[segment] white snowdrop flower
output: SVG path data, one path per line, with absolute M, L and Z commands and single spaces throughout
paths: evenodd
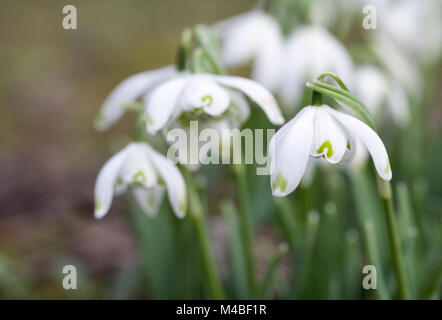
M 222 42 L 221 53 L 221 60 L 229 67 L 234 67 L 242 65 L 254 59 L 252 74 L 252 78 L 265 86 L 272 91 L 276 90 L 280 84 L 283 52 L 283 44 L 284 38 L 278 21 L 270 15 L 260 10 L 254 10 L 217 23 L 215 27 L 220 33 Z
M 187 204 L 187 198 L 185 182 L 179 170 L 169 162 L 167 158 L 150 147 L 147 143 L 141 142 L 133 142 L 128 145 L 109 159 L 100 171 L 97 178 L 95 186 L 95 218 L 101 218 L 107 213 L 110 208 L 114 194 L 120 194 L 130 190 L 133 194 L 134 198 L 143 210 L 150 215 L 154 215 L 157 211 L 162 200 L 165 188 L 167 189 L 169 200 L 174 211 L 177 217 L 181 218 L 185 215 Z
M 287 195 L 296 189 L 303 176 L 310 158 L 323 158 L 333 164 L 341 162 L 352 155 L 355 150 L 355 139 L 359 139 L 368 150 L 372 157 L 377 171 L 380 177 L 385 180 L 391 180 L 392 174 L 387 153 L 383 143 L 375 131 L 363 122 L 351 116 L 333 109 L 326 105 L 319 106 L 308 106 L 302 109 L 296 116 L 277 131 L 270 142 L 269 151 L 271 162 L 271 184 L 273 195 L 279 197 Z
M 305 87 L 305 82 L 314 78 L 325 71 L 333 72 L 339 75 L 345 83 L 352 83 L 351 78 L 353 70 L 353 63 L 351 58 L 344 46 L 332 35 L 324 28 L 317 26 L 310 26 L 297 29 L 288 39 L 283 60 L 285 64 L 282 75 L 282 84 L 280 90 L 281 97 L 285 103 L 289 106 L 296 104 L 300 100 Z
M 429 0 L 425 1 L 415 0 L 402 0 L 389 3 L 385 10 L 380 11 L 380 31 L 397 44 L 402 49 L 423 60 L 431 60 L 440 56 L 442 33 L 441 19 L 442 5 L 439 0 Z
M 400 84 L 379 69 L 373 66 L 366 65 L 357 68 L 354 79 L 354 91 L 355 95 L 360 101 L 364 101 L 371 114 L 378 119 L 382 111 L 382 107 L 385 105 L 392 116 L 395 123 L 401 126 L 407 124 L 409 119 L 409 106 L 407 97 L 405 92 L 402 88 Z
M 380 61 L 382 65 L 394 78 L 398 80 L 403 87 L 412 95 L 416 97 L 420 96 L 420 89 L 421 83 L 418 69 L 415 62 L 386 37 L 381 34 L 378 34 L 372 37 L 372 47 L 374 52 Z
M 208 74 L 186 74 L 179 75 L 155 88 L 153 92 L 147 97 L 145 102 L 146 106 L 145 117 L 147 133 L 154 134 L 171 122 L 179 118 L 182 114 L 195 115 L 205 114 L 210 119 L 220 118 L 232 105 L 231 101 L 236 102 L 234 107 L 244 108 L 244 101 L 240 102 L 237 94 L 232 94 L 232 89 L 235 90 L 248 97 L 262 109 L 273 124 L 282 124 L 284 120 L 277 103 L 272 94 L 263 86 L 251 80 L 234 76 L 227 76 Z M 239 114 L 243 114 L 248 111 L 241 110 Z M 242 105 L 238 107 L 238 103 Z
M 134 102 L 160 83 L 170 78 L 177 73 L 175 67 L 171 66 L 167 66 L 156 70 L 146 71 L 133 75 L 123 81 L 108 95 L 103 104 L 95 123 L 95 128 L 101 131 L 107 129 L 120 119 L 125 112 L 124 105 Z

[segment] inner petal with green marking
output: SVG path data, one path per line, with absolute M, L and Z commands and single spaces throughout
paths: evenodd
M 140 170 L 135 173 L 132 178 L 134 184 L 139 184 L 141 185 L 146 184 L 147 180 L 144 173 Z
M 275 180 L 272 186 L 272 188 L 274 191 L 278 189 L 282 192 L 284 192 L 286 189 L 287 185 L 287 181 L 283 174 L 280 171 L 277 175 Z
M 213 101 L 213 97 L 209 94 L 204 96 L 203 96 L 201 100 L 203 103 L 205 107 L 210 107 L 212 105 Z
M 326 141 L 322 143 L 322 145 L 318 148 L 317 153 L 322 154 L 324 153 L 325 149 L 327 149 L 327 152 L 325 154 L 327 158 L 331 158 L 333 155 L 333 148 L 331 142 L 328 140 L 326 140 Z

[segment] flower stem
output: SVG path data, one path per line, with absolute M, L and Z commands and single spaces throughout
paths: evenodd
M 247 183 L 246 169 L 243 164 L 234 164 L 232 167 L 235 178 L 238 196 L 239 206 L 240 208 L 239 213 L 240 220 L 242 241 L 244 248 L 246 269 L 247 271 L 247 276 L 249 287 L 249 291 L 252 298 L 256 298 L 256 290 L 254 272 L 254 268 L 252 244 L 252 224 L 250 202 Z
M 401 299 L 409 299 L 410 297 L 408 281 L 407 281 L 403 259 L 398 229 L 393 205 L 391 187 L 390 183 L 381 179 L 382 178 L 377 177 L 379 194 L 383 203 L 385 214 L 392 257 L 398 283 L 399 295 Z
M 191 175 L 188 171 L 184 169 L 184 173 L 188 190 L 189 202 L 190 207 L 189 210 L 189 216 L 194 226 L 199 245 L 201 256 L 203 260 L 203 267 L 205 272 L 207 283 L 209 287 L 212 299 L 222 300 L 225 297 L 219 273 L 215 262 L 215 258 L 213 254 L 213 251 L 201 200 L 196 189 Z

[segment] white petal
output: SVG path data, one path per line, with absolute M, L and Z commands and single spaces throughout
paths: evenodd
M 107 161 L 98 174 L 95 186 L 94 192 L 95 196 L 95 210 L 94 214 L 97 219 L 103 217 L 108 211 L 111 205 L 114 192 L 114 188 L 120 171 L 129 154 L 132 145 L 129 145 L 114 155 Z
M 217 23 L 215 27 L 220 33 L 222 41 L 221 58 L 224 63 L 230 67 L 238 66 L 246 63 L 252 59 L 264 46 L 273 35 L 271 30 L 279 27 L 277 21 L 269 15 L 257 10 L 255 10 Z
M 250 115 L 250 107 L 248 102 L 242 93 L 241 93 L 237 91 L 226 89 L 230 91 L 229 92 L 232 104 L 229 109 L 231 113 L 233 116 L 233 118 L 239 126 L 246 122 Z
M 360 168 L 366 164 L 368 158 L 368 154 L 367 150 L 363 145 L 359 138 L 355 138 L 351 143 L 350 141 L 351 149 L 351 150 L 347 152 L 344 158 L 341 162 L 341 163 L 346 164 L 354 171 L 358 171 Z
M 146 153 L 147 143 L 135 143 L 131 143 L 131 149 L 126 161 L 124 164 L 120 173 L 120 176 L 124 186 L 142 186 L 146 188 L 150 188 L 158 183 L 158 179 L 156 171 L 151 163 L 150 159 Z
M 317 77 L 322 73 L 328 71 L 336 73 L 347 85 L 351 84 L 353 64 L 350 56 L 344 46 L 332 35 L 324 28 L 317 26 L 313 27 L 308 27 L 298 28 L 288 39 L 283 61 L 287 61 L 287 65 L 284 68 L 282 78 L 283 76 L 281 95 L 285 103 L 289 105 L 298 102 L 305 88 L 305 81 L 311 81 Z
M 97 130 L 106 130 L 122 116 L 124 112 L 123 105 L 129 103 L 133 102 L 147 91 L 162 81 L 164 81 L 177 72 L 173 66 L 166 67 L 150 71 L 141 72 L 130 77 L 121 82 L 107 97 L 104 102 L 97 120 L 95 126 Z
M 240 91 L 246 95 L 252 100 L 259 106 L 261 107 L 269 119 L 273 124 L 280 124 L 284 123 L 284 119 L 282 115 L 278 105 L 275 99 L 271 93 L 263 86 L 254 81 L 245 78 L 233 76 L 213 76 L 216 81 L 222 84 L 236 89 Z
M 269 151 L 271 162 L 271 183 L 273 195 L 279 197 L 284 196 L 292 192 L 298 186 L 305 171 L 310 155 L 310 151 L 313 140 L 313 119 L 316 111 L 314 107 L 305 107 L 298 113 L 296 117 L 291 120 L 280 129 L 272 138 L 270 142 Z
M 357 69 L 355 76 L 355 88 L 354 92 L 357 98 L 365 104 L 374 117 L 377 117 L 383 104 L 384 103 L 389 85 L 388 81 L 382 71 L 375 67 L 371 66 L 364 66 Z
M 178 218 L 184 217 L 186 212 L 187 206 L 187 195 L 185 183 L 181 173 L 178 168 L 169 162 L 167 158 L 150 147 L 148 145 L 147 152 L 153 164 L 165 182 L 168 193 L 169 200 L 175 213 Z
M 346 152 L 348 141 L 347 134 L 338 121 L 336 120 L 329 114 L 327 110 L 322 107 L 318 107 L 314 119 L 314 140 L 312 146 L 311 155 L 315 157 L 324 156 L 332 164 L 340 162 Z
M 389 181 L 392 177 L 392 173 L 387 152 L 383 143 L 375 131 L 363 122 L 353 117 L 337 111 L 329 107 L 326 107 L 333 116 L 352 134 L 359 138 L 368 150 L 372 157 L 378 174 L 385 180 Z
M 394 43 L 384 36 L 377 33 L 373 40 L 372 49 L 384 67 L 397 79 L 398 79 L 405 89 L 417 98 L 421 93 L 421 81 L 417 67 Z
M 393 118 L 398 125 L 403 126 L 408 124 L 410 119 L 410 109 L 406 93 L 400 85 L 399 83 L 393 83 L 392 86 L 391 92 L 388 98 L 388 104 Z
M 155 216 L 158 211 L 162 201 L 164 194 L 164 188 L 162 187 L 156 186 L 148 189 L 139 187 L 140 188 L 133 188 L 132 191 L 134 197 L 138 204 L 144 212 L 150 216 Z
M 218 85 L 210 79 L 204 76 L 200 76 L 196 75 L 191 78 L 186 85 L 180 97 L 180 103 L 183 109 L 187 111 L 190 111 L 194 109 L 203 109 L 208 115 L 217 116 L 223 113 L 229 106 L 230 102 L 230 98 L 226 90 Z
M 180 77 L 170 80 L 163 84 L 157 87 L 149 98 L 146 107 L 145 116 L 147 133 L 154 134 L 165 126 L 173 113 L 177 105 L 178 98 L 185 85 L 187 80 L 187 76 L 180 76 Z

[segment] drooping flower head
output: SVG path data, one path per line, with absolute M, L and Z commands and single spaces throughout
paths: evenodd
M 384 145 L 376 132 L 363 122 L 351 116 L 333 109 L 326 105 L 304 107 L 296 116 L 277 131 L 270 142 L 269 151 L 271 162 L 271 184 L 273 195 L 278 197 L 285 196 L 295 190 L 301 181 L 310 158 L 321 158 L 333 164 L 338 163 L 352 156 L 356 148 L 355 139 L 359 139 L 367 149 L 373 159 L 375 167 L 380 177 L 385 180 L 391 180 L 392 174 L 387 153 Z
M 254 10 L 217 23 L 214 27 L 220 32 L 222 44 L 221 58 L 227 67 L 235 67 L 246 64 L 254 59 L 252 78 L 265 86 L 272 91 L 276 91 L 280 85 L 283 62 L 283 50 L 284 38 L 278 21 L 272 16 L 260 10 Z
M 128 191 L 132 192 L 135 199 L 142 209 L 147 213 L 151 215 L 156 213 L 163 197 L 164 189 L 167 189 L 169 200 L 174 211 L 177 217 L 181 218 L 185 215 L 187 204 L 187 199 L 186 188 L 183 177 L 178 169 L 169 162 L 167 158 L 150 147 L 147 143 L 141 142 L 133 142 L 128 145 L 109 159 L 100 171 L 97 178 L 95 186 L 95 218 L 101 218 L 107 213 L 110 208 L 114 194 L 118 195 Z
M 247 96 L 263 110 L 271 122 L 275 124 L 282 124 L 284 121 L 276 101 L 270 92 L 261 85 L 251 80 L 234 76 L 227 76 L 208 74 L 197 74 L 183 73 L 155 88 L 151 95 L 147 96 L 145 102 L 146 106 L 145 117 L 147 133 L 154 134 L 179 118 L 184 115 L 192 116 L 200 116 L 205 115 L 209 120 L 220 119 L 233 108 L 239 108 L 239 118 L 244 122 L 244 115 L 248 113 L 248 105 L 242 95 Z

